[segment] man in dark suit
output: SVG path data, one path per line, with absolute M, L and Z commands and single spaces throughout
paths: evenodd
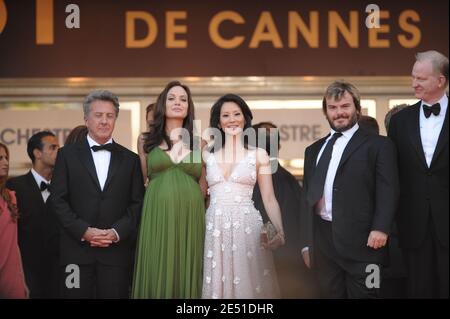
M 26 282 L 30 292 L 30 298 L 57 298 L 59 287 L 58 276 L 59 256 L 58 241 L 58 226 L 56 220 L 49 210 L 47 200 L 50 193 L 49 186 L 52 176 L 59 144 L 57 139 L 53 133 L 48 131 L 42 131 L 32 135 L 27 144 L 27 152 L 32 162 L 32 168 L 27 174 L 9 179 L 6 186 L 16 192 L 18 209 L 20 216 L 18 223 L 18 240 L 22 258 Z
M 63 296 L 67 298 L 127 298 L 129 286 L 129 270 L 132 253 L 134 249 L 134 240 L 138 225 L 144 189 L 142 175 L 138 156 L 112 140 L 112 134 L 119 111 L 119 103 L 117 97 L 108 91 L 94 91 L 86 97 L 83 105 L 85 122 L 89 132 L 86 139 L 81 142 L 65 146 L 58 153 L 52 184 L 51 205 L 63 229 L 61 235 L 60 242 L 62 271 L 64 275 Z M 79 283 L 75 277 L 79 274 Z
M 274 149 L 277 150 L 281 149 L 280 142 L 280 136 L 277 132 L 277 128 L 272 122 L 261 122 L 252 126 L 256 131 L 256 141 L 255 146 L 265 148 L 270 157 L 272 172 L 273 188 L 282 213 L 285 234 L 287 239 L 286 244 L 273 251 L 274 259 L 282 299 L 314 298 L 318 296 L 317 287 L 313 277 L 302 261 L 298 259 L 299 233 L 299 225 L 302 188 L 297 180 L 291 173 L 281 166 L 277 159 L 278 151 L 272 155 Z M 270 220 L 264 207 L 259 186 L 257 183 L 254 189 L 252 198 L 256 207 L 260 212 L 264 223 Z
M 449 59 L 435 50 L 416 54 L 416 60 L 412 72 L 412 84 L 416 95 L 421 101 L 395 114 L 390 121 L 388 134 L 397 146 L 401 189 L 399 209 L 397 219 L 400 245 L 405 255 L 408 274 L 408 296 L 414 298 L 449 298 L 449 292 L 449 146 L 448 97 L 445 93 L 449 80 Z
M 381 281 L 381 266 L 388 262 L 386 244 L 397 204 L 399 189 L 395 153 L 395 147 L 389 139 L 361 129 L 357 123 L 361 110 L 359 93 L 353 85 L 345 82 L 335 82 L 327 88 L 323 101 L 323 111 L 331 127 L 331 133 L 308 147 L 305 152 L 304 177 L 304 195 L 301 222 L 301 238 L 303 259 L 308 266 L 312 266 L 316 271 L 322 296 L 326 298 L 377 298 Z

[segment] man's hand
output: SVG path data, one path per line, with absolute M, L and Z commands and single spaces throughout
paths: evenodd
M 109 247 L 113 242 L 117 241 L 117 237 L 115 233 L 112 229 L 107 229 L 109 230 L 102 230 L 102 232 L 101 233 L 94 236 L 92 241 L 90 242 L 92 247 Z
M 302 253 L 303 260 L 305 264 L 309 269 L 311 268 L 311 264 L 310 259 L 309 249 L 305 249 Z
M 94 236 L 96 236 L 100 235 L 104 233 L 104 230 L 103 230 L 96 228 L 88 227 L 88 228 L 84 234 L 82 238 L 86 241 L 90 242 L 93 240 Z
M 383 247 L 386 245 L 388 237 L 388 235 L 380 231 L 377 231 L 375 230 L 370 232 L 369 237 L 366 245 L 374 249 L 378 249 Z
M 92 228 L 90 226 L 83 236 L 83 239 L 89 242 L 92 247 L 109 247 L 113 242 L 117 241 L 117 237 L 115 233 L 112 229 L 106 230 L 99 229 L 97 228 Z

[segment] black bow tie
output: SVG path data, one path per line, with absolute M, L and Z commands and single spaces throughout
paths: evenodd
M 423 108 L 425 117 L 428 118 L 432 115 L 431 114 L 432 112 L 435 116 L 439 115 L 441 108 L 439 103 L 436 103 L 431 106 L 430 106 L 423 104 Z
M 94 152 L 96 152 L 100 150 L 105 150 L 111 152 L 113 149 L 113 144 L 111 143 L 106 143 L 108 144 L 98 145 L 94 145 L 91 147 Z
M 40 185 L 40 191 L 43 192 L 43 191 L 48 190 L 50 193 L 50 184 L 43 181 L 42 181 Z

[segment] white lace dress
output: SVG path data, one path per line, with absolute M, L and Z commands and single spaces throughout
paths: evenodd
M 240 298 L 250 299 L 265 298 L 279 298 L 279 290 L 271 251 L 263 248 L 260 241 L 260 233 L 262 225 L 262 218 L 251 199 L 256 179 L 256 151 L 249 151 L 246 157 L 235 166 L 228 180 L 226 180 L 213 153 L 206 156 L 206 178 L 209 186 L 210 198 L 210 205 L 206 213 L 206 229 L 205 242 L 202 298 Z

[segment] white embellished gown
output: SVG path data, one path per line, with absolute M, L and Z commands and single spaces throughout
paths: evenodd
M 247 156 L 235 165 L 232 172 L 226 181 L 214 154 L 206 154 L 206 178 L 208 183 L 210 196 L 210 205 L 206 212 L 206 226 L 202 298 L 215 299 L 221 298 L 230 299 L 235 298 L 240 299 L 279 298 L 279 290 L 273 260 L 272 252 L 263 248 L 261 244 L 260 235 L 262 224 L 261 214 L 256 209 L 251 198 L 256 180 L 256 149 L 248 152 Z

